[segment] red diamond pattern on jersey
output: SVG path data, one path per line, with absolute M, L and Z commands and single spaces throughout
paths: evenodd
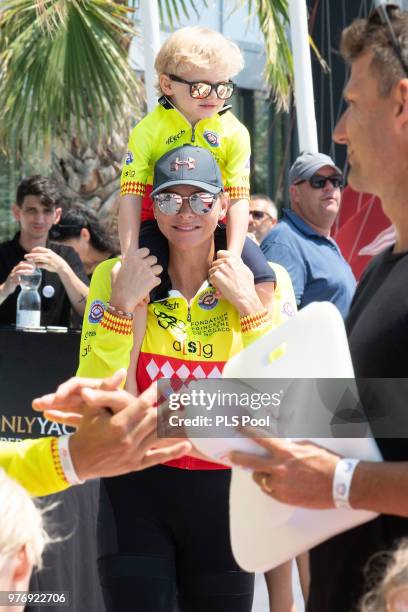
M 146 188 L 144 183 L 136 181 L 128 181 L 122 184 L 121 189 L 120 195 L 122 196 L 130 194 L 131 195 L 137 195 L 144 196 Z
M 160 378 L 168 378 L 173 380 L 187 382 L 204 378 L 221 378 L 224 362 L 186 361 L 181 359 L 150 353 L 140 353 L 136 374 L 138 387 L 140 392 L 144 390 L 154 381 Z
M 192 380 L 196 380 L 204 378 L 220 378 L 225 362 L 220 362 L 186 361 L 181 359 L 150 353 L 141 352 L 139 357 L 136 374 L 138 388 L 140 392 L 150 386 L 151 382 L 163 377 L 172 379 L 172 385 L 175 391 L 174 383 L 181 382 L 189 383 Z M 183 469 L 198 469 L 211 470 L 228 469 L 223 465 L 189 456 L 189 455 L 163 463 L 166 465 Z
M 244 186 L 238 187 L 233 187 L 231 186 L 224 189 L 228 192 L 231 199 L 239 199 L 243 198 L 245 199 L 249 199 L 249 188 Z

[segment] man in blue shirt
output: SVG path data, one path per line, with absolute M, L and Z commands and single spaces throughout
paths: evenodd
M 350 267 L 343 257 L 336 243 L 330 236 L 330 230 L 339 211 L 343 181 L 341 172 L 330 157 L 321 153 L 303 153 L 296 160 L 289 171 L 291 209 L 284 209 L 284 217 L 266 236 L 261 244 L 261 249 L 268 260 L 283 265 L 289 273 L 292 281 L 298 306 L 301 308 L 314 301 L 330 301 L 337 306 L 343 317 L 347 315 L 355 289 L 356 283 Z

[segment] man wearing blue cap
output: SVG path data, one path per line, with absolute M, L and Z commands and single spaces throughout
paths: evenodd
M 344 317 L 347 315 L 355 289 L 355 280 L 350 267 L 343 257 L 336 243 L 330 236 L 330 231 L 339 211 L 343 181 L 341 171 L 329 156 L 321 153 L 302 153 L 293 164 L 289 173 L 291 209 L 284 209 L 284 217 L 267 235 L 261 244 L 261 248 L 267 259 L 283 265 L 289 273 L 292 281 L 298 306 L 301 308 L 314 301 L 330 301 L 336 305 Z

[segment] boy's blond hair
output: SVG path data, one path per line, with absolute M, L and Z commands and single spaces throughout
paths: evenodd
M 243 69 L 244 63 L 242 55 L 238 46 L 218 32 L 212 29 L 196 26 L 181 28 L 170 35 L 161 48 L 155 60 L 155 67 L 158 77 L 162 74 L 174 74 L 178 75 L 186 73 L 195 68 L 208 68 L 215 67 L 225 71 L 229 78 L 234 76 Z M 163 94 L 158 83 L 157 86 L 159 94 Z

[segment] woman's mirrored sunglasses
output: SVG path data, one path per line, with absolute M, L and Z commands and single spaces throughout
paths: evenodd
M 212 194 L 208 192 L 201 192 L 195 193 L 189 196 L 180 196 L 179 194 L 167 192 L 163 192 L 153 196 L 154 202 L 162 213 L 166 215 L 173 215 L 178 214 L 182 207 L 183 200 L 188 200 L 191 210 L 198 215 L 202 215 L 210 213 L 215 203 L 218 198 L 219 194 Z
M 169 78 L 173 81 L 180 83 L 186 84 L 190 86 L 190 97 L 197 99 L 204 99 L 210 96 L 211 92 L 215 90 L 217 97 L 224 100 L 228 99 L 233 95 L 235 87 L 235 83 L 231 81 L 212 83 L 204 81 L 188 81 L 173 74 L 168 74 Z
M 313 189 L 322 189 L 325 187 L 327 180 L 331 183 L 334 188 L 338 188 L 343 189 L 343 180 L 342 176 L 338 175 L 329 176 L 327 177 L 315 174 L 310 179 L 301 181 L 295 184 L 296 186 L 307 181 Z

